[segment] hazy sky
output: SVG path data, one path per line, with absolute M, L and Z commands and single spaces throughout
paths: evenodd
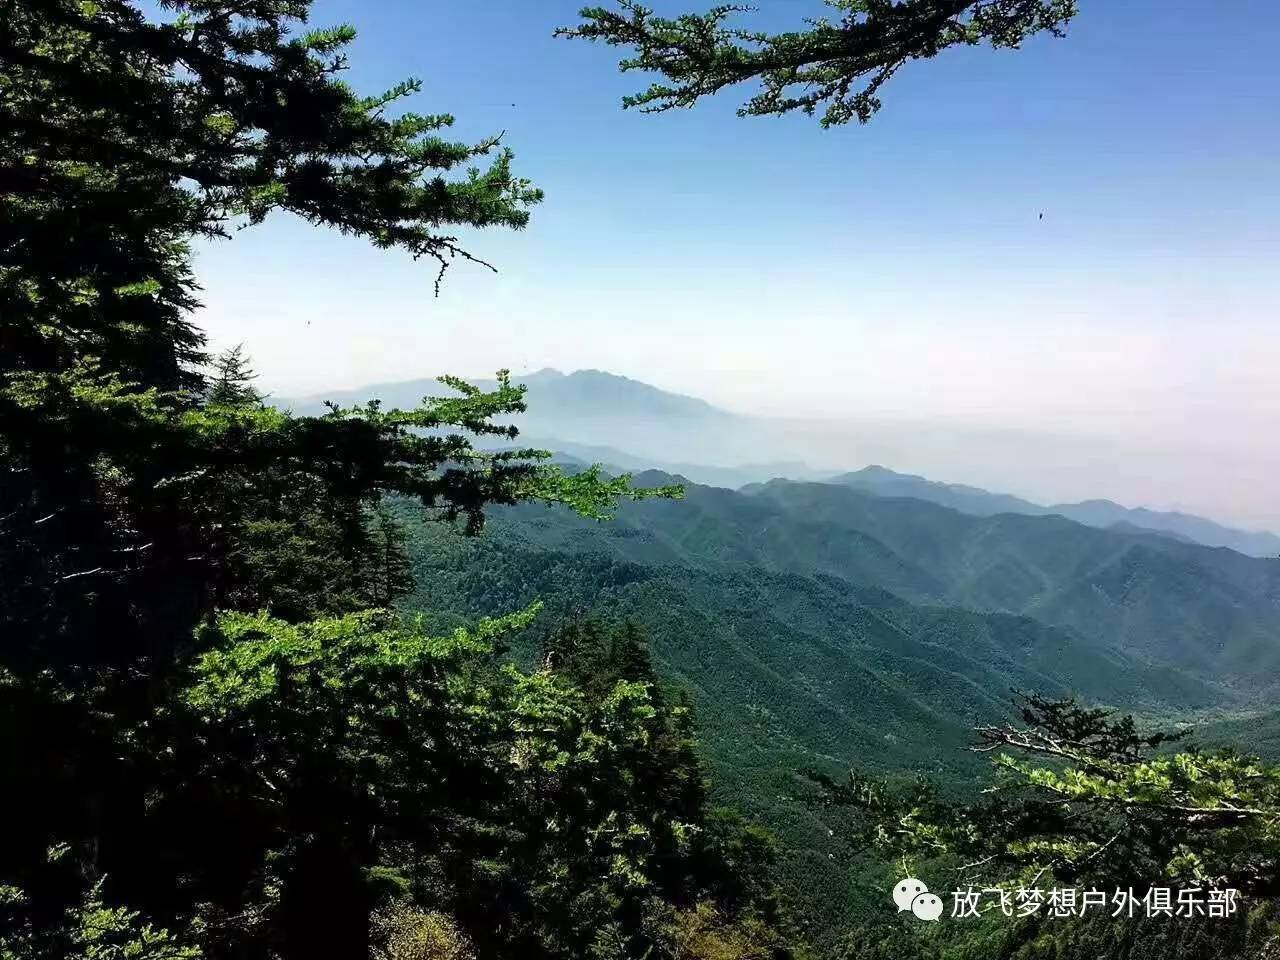
M 572 21 L 580 0 L 490 0 L 486 3 L 319 0 L 315 23 L 353 22 L 360 31 L 348 79 L 360 90 L 380 90 L 411 74 L 426 82 L 418 110 L 455 113 L 464 140 L 504 131 L 519 170 L 548 192 L 527 232 L 468 238 L 502 273 L 460 265 L 433 299 L 431 267 L 281 218 L 198 253 L 207 328 L 215 345 L 245 342 L 268 388 L 286 395 L 445 372 L 479 375 L 500 367 L 604 368 L 748 412 L 827 417 L 892 417 L 1034 430 L 1080 438 L 1100 452 L 1056 484 L 1074 494 L 1196 509 L 1239 523 L 1280 527 L 1275 477 L 1280 468 L 1280 228 L 1280 71 L 1274 63 L 1280 28 L 1271 0 L 1086 0 L 1067 40 L 1038 39 L 1021 52 L 955 51 L 905 70 L 884 92 L 885 110 L 868 126 L 822 131 L 811 118 L 738 119 L 739 91 L 689 112 L 652 117 L 620 111 L 618 99 L 646 82 L 616 72 L 616 50 L 551 39 L 552 28 Z M 818 0 L 758 0 L 757 24 L 786 28 L 823 9 Z M 1033 495 L 1046 486 L 1031 465 L 1004 488 Z M 959 451 L 949 481 L 981 476 Z M 685 6 L 655 1 L 665 13 Z

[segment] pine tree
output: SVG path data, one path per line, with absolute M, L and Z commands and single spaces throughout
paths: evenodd
M 933 58 L 948 48 L 986 44 L 998 49 L 1017 48 L 1027 37 L 1045 32 L 1060 36 L 1077 11 L 1077 0 L 827 0 L 840 16 L 807 21 L 807 28 L 773 35 L 729 24 L 732 17 L 749 9 L 735 4 L 720 4 L 707 13 L 662 18 L 636 0 L 618 0 L 616 9 L 598 6 L 584 8 L 581 25 L 556 31 L 561 36 L 583 38 L 632 49 L 635 53 L 621 62 L 621 69 L 654 72 L 666 80 L 624 99 L 624 106 L 651 113 L 688 107 L 731 86 L 758 81 L 763 88 L 738 110 L 742 116 L 778 115 L 797 110 L 810 115 L 823 108 L 822 126 L 868 121 L 881 107 L 881 88 L 910 61 Z
M 617 671 L 621 679 L 657 687 L 657 677 L 653 664 L 649 641 L 644 628 L 633 621 L 626 621 L 617 632 L 614 639 L 612 659 L 617 662 Z
M 82 874 L 102 884 L 103 901 L 142 910 L 174 930 L 200 913 L 206 940 L 225 956 L 367 955 L 367 837 L 351 824 L 372 822 L 369 759 L 336 750 L 367 686 L 345 691 L 323 717 L 330 740 L 300 745 L 302 715 L 285 712 L 273 737 L 260 736 L 264 716 L 248 717 L 237 741 L 221 741 L 184 691 L 203 652 L 224 643 L 233 663 L 265 649 L 253 640 L 239 647 L 207 625 L 236 605 L 270 612 L 283 637 L 307 623 L 391 600 L 404 583 L 394 528 L 369 523 L 369 511 L 393 493 L 477 533 L 489 505 L 539 499 L 602 517 L 630 483 L 589 471 L 565 477 L 539 451 L 480 452 L 475 438 L 517 436 L 505 417 L 524 411 L 523 393 L 503 372 L 490 392 L 445 377 L 442 393 L 412 410 L 384 410 L 377 403 L 298 418 L 262 404 L 241 350 L 222 355 L 209 378 L 188 248 L 193 238 L 230 237 L 230 222 L 253 226 L 277 210 L 436 262 L 435 282 L 455 260 L 481 261 L 453 238 L 453 228 L 522 227 L 542 194 L 511 171 L 511 155 L 493 139 L 470 145 L 445 139 L 451 116 L 390 110 L 420 85 L 408 80 L 379 95 L 361 96 L 341 80 L 351 28 L 309 29 L 306 0 L 175 0 L 149 15 L 127 0 L 0 0 L 0 391 L 0 717 L 0 780 L 13 785 L 17 810 L 0 825 L 0 883 L 31 897 L 32 937 L 58 926 L 82 899 Z M 290 683 L 286 642 L 259 669 L 229 680 L 227 709 L 268 676 Z M 296 758 L 287 819 L 263 819 L 263 798 L 288 758 Z M 44 851 L 65 842 L 73 865 L 52 874 Z M 238 792 L 220 789 L 242 768 L 263 774 Z M 414 641 L 402 661 L 382 665 L 391 676 L 419 651 Z M 332 912 L 330 936 L 316 923 Z
M 1280 842 L 1274 826 L 1280 817 L 1280 767 L 1233 751 L 1172 750 L 1187 733 L 1141 732 L 1132 717 L 1029 693 L 1016 701 L 1020 722 L 978 727 L 978 750 L 991 753 L 998 776 L 976 803 L 951 804 L 925 779 L 903 786 L 855 775 L 840 785 L 823 776 L 829 802 L 849 810 L 866 840 L 892 856 L 949 855 L 973 865 L 965 880 L 979 886 L 1037 873 L 1079 885 L 1145 888 L 1163 883 L 1232 886 L 1260 899 L 1280 895 Z
M 403 524 L 394 514 L 385 502 L 378 502 L 369 511 L 368 522 L 370 529 L 369 555 L 365 577 L 369 606 L 388 606 L 413 588 L 414 579 L 407 551 L 408 536 Z
M 235 406 L 260 403 L 264 398 L 252 385 L 257 376 L 244 352 L 242 343 L 223 351 L 214 358 L 205 400 L 208 405 Z

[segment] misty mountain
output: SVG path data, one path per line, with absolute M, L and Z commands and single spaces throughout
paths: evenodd
M 1280 557 L 1280 537 L 1270 532 L 1243 531 L 1225 526 L 1205 518 L 1180 512 L 1155 511 L 1144 508 L 1127 508 L 1107 500 L 1092 500 L 1073 504 L 1061 504 L 1050 507 L 1050 511 L 1092 526 L 1114 526 L 1126 524 L 1211 546 L 1225 547 L 1256 557 Z
M 659 468 L 705 483 L 732 487 L 782 476 L 811 480 L 826 475 L 790 458 L 786 462 L 772 463 L 759 452 L 775 448 L 768 437 L 772 428 L 767 420 L 730 413 L 697 398 L 672 393 L 629 378 L 594 370 L 582 370 L 567 374 L 548 369 L 512 379 L 526 388 L 527 412 L 514 419 L 521 436 L 510 445 L 539 447 L 622 470 Z M 304 414 L 324 413 L 326 400 L 349 406 L 377 398 L 390 407 L 412 407 L 428 396 L 448 395 L 450 390 L 431 378 L 331 391 L 310 397 L 276 400 L 277 405 Z M 491 390 L 496 384 L 494 380 L 473 380 L 474 385 Z
M 543 425 L 577 421 L 658 418 L 673 422 L 696 422 L 708 425 L 725 423 L 743 418 L 715 407 L 703 400 L 669 392 L 633 379 L 597 370 L 581 370 L 567 374 L 549 368 L 511 379 L 526 388 L 529 412 L 522 420 L 522 429 L 530 432 Z M 450 391 L 433 378 L 366 385 L 355 389 L 330 391 L 308 397 L 279 401 L 283 405 L 303 414 L 323 412 L 325 400 L 349 405 L 375 398 L 392 407 L 412 407 L 428 396 L 448 395 Z M 472 380 L 478 388 L 490 390 L 496 388 L 496 380 Z
M 672 461 L 656 461 L 611 446 L 579 443 L 558 438 L 522 437 L 521 444 L 555 451 L 557 459 L 582 464 L 600 464 L 612 473 L 656 470 L 681 477 L 702 485 L 736 489 L 750 484 L 778 478 L 823 481 L 830 476 L 830 472 L 817 470 L 802 462 L 784 461 L 734 466 L 720 466 Z
M 522 434 L 517 443 L 551 449 L 579 459 L 631 471 L 655 467 L 701 483 L 732 488 L 776 478 L 832 481 L 884 497 L 912 497 L 980 517 L 1012 512 L 1029 516 L 1060 515 L 1085 525 L 1131 532 L 1150 531 L 1260 557 L 1280 557 L 1280 535 L 1239 530 L 1194 515 L 1125 507 L 1103 499 L 1044 506 L 1020 497 L 959 484 L 943 483 L 877 466 L 843 474 L 806 464 L 875 453 L 903 456 L 930 449 L 954 449 L 960 439 L 978 461 L 997 443 L 1012 462 L 1026 463 L 1044 458 L 1043 437 L 948 433 L 935 425 L 860 425 L 843 435 L 831 424 L 756 417 L 728 412 L 697 398 L 666 391 L 640 381 L 597 370 L 582 370 L 567 374 L 549 368 L 513 380 L 527 387 L 528 412 L 516 420 Z M 371 385 L 276 403 L 300 413 L 323 413 L 325 399 L 349 406 L 375 398 L 390 406 L 407 407 L 450 391 L 432 378 Z M 477 380 L 476 385 L 491 389 L 495 381 Z
M 1127 508 L 1108 500 L 1093 500 L 1044 506 L 1007 494 L 994 493 L 975 487 L 937 482 L 918 476 L 899 473 L 881 466 L 871 466 L 858 471 L 837 476 L 832 481 L 882 496 L 917 498 L 977 516 L 1013 513 L 1034 516 L 1059 515 L 1088 526 L 1117 529 L 1126 532 L 1148 532 L 1214 547 L 1226 547 L 1254 557 L 1280 557 L 1280 536 L 1267 532 L 1251 532 L 1234 529 L 1204 518 L 1179 512 L 1162 512 L 1141 508 Z
M 994 493 L 976 487 L 933 481 L 920 476 L 900 473 L 879 465 L 871 465 L 860 470 L 832 477 L 831 481 L 881 496 L 892 497 L 908 497 L 927 501 L 977 516 L 987 516 L 1003 513 L 1014 513 L 1032 515 L 1046 515 L 1053 511 L 1013 495 Z
M 840 771 L 848 762 L 884 771 L 926 771 L 945 782 L 961 783 L 981 759 L 964 750 L 973 722 L 1003 716 L 1011 688 L 1067 695 L 1164 718 L 1259 709 L 1280 685 L 1280 563 L 1199 545 L 1152 511 L 1105 511 L 1090 503 L 1075 511 L 971 486 L 941 483 L 880 467 L 837 475 L 790 456 L 802 448 L 809 463 L 838 462 L 848 438 L 832 428 L 732 414 L 700 401 L 607 373 L 542 371 L 525 378 L 530 413 L 519 418 L 519 443 L 554 450 L 565 463 L 600 462 L 651 486 L 686 478 L 687 499 L 622 504 L 615 521 L 599 523 L 529 505 L 495 510 L 480 540 L 450 538 L 433 525 L 412 525 L 412 562 L 419 587 L 406 605 L 444 628 L 541 600 L 543 629 L 586 614 L 637 620 L 647 626 L 662 673 L 691 691 L 720 794 L 775 829 L 783 843 L 787 886 L 816 914 L 831 909 L 830 888 L 857 889 L 866 880 L 842 857 L 823 816 L 798 797 L 797 770 Z M 334 395 L 344 403 L 375 396 L 402 406 L 442 390 L 430 380 Z M 855 442 L 856 452 L 956 442 L 913 429 L 891 430 L 895 447 Z M 1203 520 L 1198 535 L 1221 540 L 1235 532 Z M 809 428 L 808 447 L 792 442 Z M 1029 438 L 1024 458 L 1038 456 Z
M 1166 530 L 1158 530 L 1139 526 L 1127 521 L 1120 521 L 1105 527 L 1111 530 L 1124 533 L 1155 535 L 1164 537 L 1186 543 L 1197 543 L 1194 539 L 1178 533 Z

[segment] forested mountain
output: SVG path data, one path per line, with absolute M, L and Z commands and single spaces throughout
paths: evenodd
M 1184 670 L 1208 682 L 1254 692 L 1272 687 L 1280 654 L 1280 561 L 1254 558 L 1153 535 L 1092 528 L 1056 516 L 1032 517 L 1008 514 L 977 517 L 914 499 L 869 496 L 840 485 L 776 481 L 739 492 L 689 485 L 684 502 L 629 505 L 609 526 L 529 520 L 521 534 L 547 548 L 571 552 L 606 552 L 629 562 L 715 564 L 717 568 L 832 577 L 854 585 L 881 588 L 911 602 L 1023 614 L 1115 651 Z M 672 479 L 661 474 L 638 474 L 645 484 Z
M 780 834 L 788 886 L 818 927 L 837 925 L 876 893 L 877 872 L 849 855 L 830 831 L 839 825 L 804 801 L 803 770 L 837 771 L 850 764 L 887 773 L 925 772 L 962 791 L 982 761 L 965 750 L 974 724 L 1004 718 L 1012 689 L 1072 695 L 1157 716 L 1184 718 L 1209 709 L 1245 710 L 1272 682 L 1256 667 L 1280 648 L 1280 620 L 1273 612 L 1278 564 L 1150 536 L 1097 530 L 1056 517 L 974 517 L 920 501 L 869 496 L 838 485 L 774 482 L 742 493 L 688 484 L 684 501 L 627 504 L 605 525 L 528 506 L 496 510 L 482 539 L 462 542 L 431 527 L 416 528 L 410 547 L 418 589 L 406 602 L 444 627 L 466 622 L 486 609 L 518 609 L 536 596 L 545 602 L 548 626 L 589 614 L 645 624 L 663 675 L 691 690 L 719 789 Z M 1230 615 L 1240 619 L 1231 645 L 1200 647 L 1196 639 Z M 642 484 L 668 483 L 670 476 L 648 473 L 635 477 Z M 832 900 L 832 886 L 855 892 Z
M 1023 613 L 1114 644 L 1124 650 L 1248 686 L 1271 683 L 1280 656 L 1278 612 L 1280 608 L 1280 560 L 1260 559 L 1149 534 L 1095 529 L 1056 516 L 1034 517 L 1006 514 L 978 518 L 915 500 L 871 497 L 833 485 L 774 482 L 750 492 L 775 508 L 807 522 L 867 535 L 916 568 L 917 581 L 901 585 L 904 595 Z
M 536 599 L 546 604 L 541 631 L 592 616 L 644 625 L 663 678 L 690 691 L 718 796 L 770 827 L 780 837 L 783 884 L 820 941 L 869 914 L 885 878 L 880 865 L 850 854 L 840 817 L 815 805 L 806 770 L 835 775 L 849 765 L 891 776 L 924 774 L 963 797 L 984 766 L 968 749 L 973 726 L 1007 717 L 1011 690 L 1067 695 L 1177 721 L 1220 713 L 1251 717 L 1274 688 L 1280 648 L 1280 562 L 1211 548 L 1113 516 L 1087 515 L 1088 525 L 1018 498 L 872 468 L 825 482 L 797 482 L 801 464 L 719 468 L 669 463 L 683 476 L 641 471 L 635 481 L 646 486 L 685 481 L 685 499 L 625 504 L 607 525 L 531 507 L 498 508 L 480 541 L 461 541 L 410 523 L 414 591 L 405 604 L 437 627 L 455 627 L 493 610 L 519 609 Z M 656 399 L 652 388 L 596 373 L 565 376 L 543 372 L 529 386 L 557 412 L 534 422 L 533 443 L 564 452 L 572 469 L 603 460 L 611 470 L 640 468 L 653 460 L 617 446 L 589 442 L 605 425 L 641 421 L 655 437 L 668 427 L 675 447 L 701 431 L 750 432 L 752 419 L 722 415 L 689 398 Z M 1248 719 L 1208 727 L 1205 743 L 1268 743 L 1246 735 Z M 513 652 L 528 663 L 538 645 L 526 639 Z M 438 391 L 418 383 L 413 394 Z
M 977 487 L 933 481 L 920 476 L 900 473 L 879 465 L 871 465 L 860 470 L 834 476 L 830 482 L 843 484 L 866 492 L 888 497 L 908 497 L 928 501 L 966 513 L 983 516 L 1005 513 L 1044 515 L 1051 511 L 1027 500 L 1007 494 L 993 493 Z

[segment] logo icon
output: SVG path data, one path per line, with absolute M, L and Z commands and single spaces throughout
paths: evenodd
M 929 892 L 927 886 L 919 878 L 909 877 L 897 883 L 893 890 L 892 897 L 900 913 L 910 911 L 920 920 L 931 922 L 939 919 L 943 912 L 943 904 L 941 898 Z

